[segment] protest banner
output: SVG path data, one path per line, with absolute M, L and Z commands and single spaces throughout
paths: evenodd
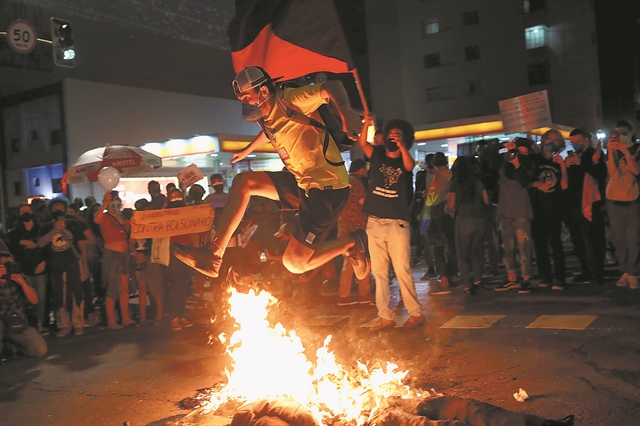
M 207 204 L 199 205 L 169 209 L 156 210 L 134 211 L 131 221 L 131 238 L 136 239 L 157 238 L 196 233 L 206 232 L 212 229 L 214 214 L 214 210 Z

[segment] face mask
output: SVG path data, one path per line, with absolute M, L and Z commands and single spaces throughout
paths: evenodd
M 33 217 L 33 214 L 27 212 L 20 215 L 20 220 L 23 222 L 28 222 L 32 221 Z
M 573 144 L 574 151 L 579 154 L 583 152 L 585 149 L 585 144 Z
M 620 142 L 627 147 L 632 145 L 632 142 L 631 135 L 626 135 L 620 134 L 619 137 Z
M 259 107 L 266 102 L 271 96 L 269 96 L 261 102 L 254 104 L 242 104 L 242 116 L 246 121 L 251 122 L 255 122 L 259 121 L 262 117 L 262 113 Z
M 58 220 L 66 216 L 66 213 L 63 211 L 57 210 L 52 212 L 52 216 L 54 220 Z

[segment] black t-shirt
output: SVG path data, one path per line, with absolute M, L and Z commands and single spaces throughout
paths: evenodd
M 375 146 L 370 159 L 369 181 L 363 211 L 367 214 L 381 218 L 398 219 L 410 221 L 409 206 L 410 195 L 409 191 L 411 172 L 406 171 L 401 157 L 395 158 L 386 157 L 386 149 L 382 146 Z
M 53 234 L 51 242 L 45 247 L 49 267 L 65 268 L 70 265 L 79 260 L 80 250 L 78 242 L 87 239 L 83 231 L 89 228 L 81 222 L 75 219 L 66 218 L 65 221 L 65 228 Z M 53 221 L 42 226 L 40 232 L 40 236 L 44 236 L 52 230 L 54 226 Z
M 541 154 L 535 154 L 530 157 L 534 163 L 534 182 L 547 183 L 553 184 L 549 190 L 543 191 L 532 185 L 530 189 L 530 196 L 535 218 L 536 215 L 553 215 L 561 213 L 563 192 L 561 184 L 562 172 L 561 166 L 550 158 L 548 159 Z
M 456 217 L 463 218 L 473 218 L 484 219 L 486 214 L 486 205 L 483 198 L 482 193 L 485 189 L 483 185 L 479 180 L 475 180 L 469 184 L 474 186 L 472 195 L 470 199 L 466 199 L 463 193 L 463 189 L 456 179 L 451 181 L 448 192 L 456 194 L 455 201 Z
M 27 230 L 23 223 L 21 222 L 7 233 L 7 244 L 16 261 L 20 264 L 23 273 L 27 275 L 34 275 L 36 266 L 42 261 L 42 249 L 38 248 L 30 249 L 18 243 L 22 240 L 26 240 L 31 241 L 37 244 L 39 233 L 39 226 L 35 223 L 31 230 Z

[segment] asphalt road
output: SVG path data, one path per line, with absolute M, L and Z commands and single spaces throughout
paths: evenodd
M 523 296 L 514 291 L 495 293 L 490 282 L 475 298 L 456 288 L 450 295 L 431 296 L 429 282 L 416 282 L 427 320 L 424 326 L 415 330 L 392 329 L 375 334 L 362 325 L 376 318 L 375 306 L 335 306 L 336 296 L 324 289 L 311 307 L 283 306 L 280 314 L 286 327 L 295 329 L 308 349 L 317 347 L 328 333 L 334 336 L 331 346 L 340 362 L 348 366 L 357 358 L 369 363 L 392 361 L 409 372 L 408 379 L 412 386 L 491 403 L 512 411 L 525 412 L 553 419 L 575 413 L 577 425 L 640 425 L 640 291 L 616 287 L 613 277 L 604 285 L 574 285 L 561 292 L 541 290 Z M 219 332 L 208 320 L 210 313 L 205 310 L 190 310 L 190 317 L 198 323 L 194 327 L 173 333 L 168 325 L 132 327 L 117 331 L 94 328 L 86 330 L 85 336 L 47 337 L 50 353 L 43 359 L 11 359 L 0 366 L 0 409 L 2 426 L 21 425 L 120 425 L 128 421 L 130 425 L 159 425 L 177 420 L 190 412 L 178 408 L 179 401 L 224 379 L 225 350 L 220 343 L 208 344 L 209 336 Z M 531 397 L 523 403 L 517 402 L 512 395 L 522 387 Z M 425 270 L 418 267 L 413 275 L 418 279 Z M 398 303 L 397 286 L 393 286 L 394 304 Z M 398 321 L 402 321 L 402 308 L 398 307 Z

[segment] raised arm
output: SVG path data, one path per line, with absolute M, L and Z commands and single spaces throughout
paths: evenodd
M 371 114 L 365 114 L 364 119 L 364 125 L 362 129 L 361 133 L 358 139 L 358 145 L 363 152 L 366 157 L 370 158 L 373 153 L 374 149 L 372 145 L 367 141 L 367 135 L 369 127 L 373 124 L 373 118 Z
M 358 140 L 358 135 L 364 132 L 360 116 L 351 106 L 347 92 L 342 83 L 338 80 L 331 80 L 324 83 L 323 84 L 320 90 L 321 95 L 327 102 L 332 101 L 336 107 L 341 117 L 342 121 L 343 130 L 349 139 L 356 141 Z

